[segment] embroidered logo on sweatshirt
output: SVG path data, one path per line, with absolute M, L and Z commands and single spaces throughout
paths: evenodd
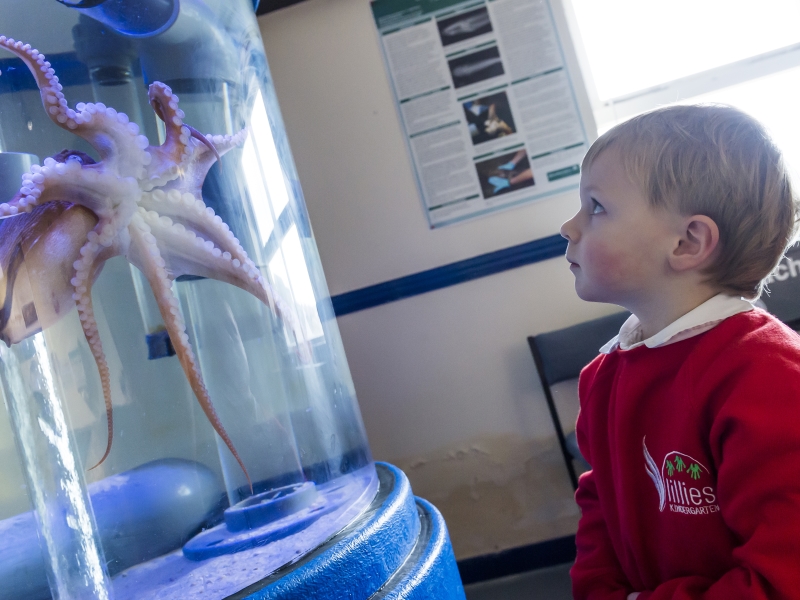
M 714 485 L 709 469 L 701 462 L 682 452 L 674 451 L 667 453 L 664 458 L 660 469 L 650 454 L 643 439 L 643 451 L 647 473 L 653 481 L 659 496 L 659 510 L 663 512 L 668 504 L 670 511 L 692 515 L 701 515 L 719 512 Z

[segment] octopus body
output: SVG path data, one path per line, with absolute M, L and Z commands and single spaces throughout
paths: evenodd
M 91 287 L 106 260 L 121 255 L 143 273 L 152 289 L 168 333 L 188 381 L 210 423 L 232 453 L 250 482 L 246 469 L 211 402 L 188 337 L 171 282 L 183 274 L 208 277 L 234 285 L 257 297 L 293 330 L 289 313 L 280 306 L 266 281 L 229 228 L 202 200 L 201 188 L 210 166 L 223 154 L 243 141 L 245 134 L 204 136 L 182 122 L 185 114 L 178 107 L 178 98 L 164 83 L 156 82 L 149 86 L 149 101 L 157 116 L 164 121 L 166 133 L 164 144 L 154 147 L 126 115 L 100 103 L 80 103 L 70 109 L 57 76 L 45 56 L 27 44 L 0 36 L 0 46 L 22 59 L 36 79 L 45 110 L 53 122 L 86 140 L 99 153 L 99 162 L 77 152 L 64 152 L 35 166 L 22 177 L 22 186 L 13 199 L 0 205 L 0 218 L 16 216 L 0 234 L 0 266 L 5 277 L 6 301 L 0 318 L 1 338 L 10 345 L 57 321 L 76 305 L 84 334 L 98 367 L 108 421 L 108 438 L 105 452 L 95 468 L 107 458 L 112 446 L 113 424 L 109 369 L 93 311 Z M 14 276 L 22 266 L 45 293 L 14 285 Z

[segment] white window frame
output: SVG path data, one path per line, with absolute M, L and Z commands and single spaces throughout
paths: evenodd
M 576 16 L 571 0 L 561 0 L 583 80 L 598 130 L 602 132 L 614 124 L 632 116 L 657 107 L 688 99 L 721 89 L 800 66 L 800 43 L 781 48 L 724 65 L 685 77 L 666 82 L 613 98 L 605 100 L 599 98 Z

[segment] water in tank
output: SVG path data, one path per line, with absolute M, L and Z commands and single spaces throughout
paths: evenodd
M 0 599 L 221 598 L 242 593 L 284 565 L 300 559 L 358 516 L 374 497 L 377 480 L 338 331 L 277 104 L 251 0 L 0 0 L 0 339 Z

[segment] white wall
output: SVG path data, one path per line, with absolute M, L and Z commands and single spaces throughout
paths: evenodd
M 572 277 L 563 259 L 554 259 L 344 316 L 338 319 L 374 456 L 405 468 L 416 493 L 433 501 L 444 512 L 459 559 L 572 533 L 579 516 L 525 338 L 614 311 L 614 307 L 584 304 L 574 295 Z M 260 17 L 262 35 L 330 290 L 334 295 L 553 234 L 577 208 L 577 191 L 443 229 L 430 230 L 420 203 L 367 0 L 307 0 L 303 3 Z

